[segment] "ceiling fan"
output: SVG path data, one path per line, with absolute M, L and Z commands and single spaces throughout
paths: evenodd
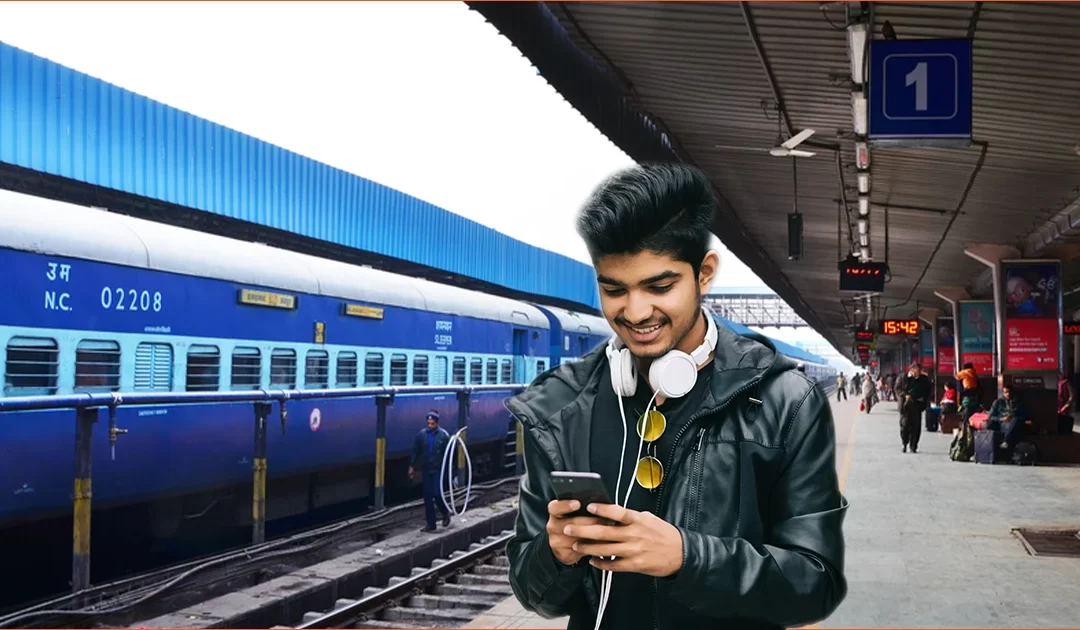
M 782 142 L 782 136 L 778 136 L 776 145 L 768 149 L 757 147 L 714 145 L 714 148 L 730 150 L 737 150 L 761 152 L 768 151 L 772 156 L 781 157 L 813 157 L 817 153 L 796 148 L 816 132 L 812 129 L 804 129 L 787 140 Z

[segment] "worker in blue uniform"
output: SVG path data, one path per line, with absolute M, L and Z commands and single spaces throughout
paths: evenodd
M 442 515 L 442 526 L 447 527 L 450 523 L 450 513 L 441 496 L 440 471 L 444 455 L 450 440 L 449 434 L 439 426 L 439 413 L 432 409 L 426 416 L 427 426 L 417 436 L 414 442 L 413 457 L 409 472 L 410 479 L 414 479 L 418 470 L 423 475 L 423 490 L 426 518 L 426 527 L 421 531 L 432 532 L 436 530 L 435 512 L 436 506 Z

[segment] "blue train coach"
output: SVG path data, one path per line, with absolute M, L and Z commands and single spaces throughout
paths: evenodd
M 0 370 L 4 375 L 3 397 L 93 392 L 242 390 L 407 385 L 520 383 L 591 346 L 592 331 L 568 330 L 573 342 L 551 343 L 551 322 L 580 319 L 558 310 L 287 251 L 0 190 L 0 269 L 4 272 L 7 295 L 0 303 Z M 119 407 L 117 424 L 130 432 L 120 437 L 113 456 L 106 431 L 96 430 L 93 457 L 95 507 L 147 503 L 160 536 L 169 536 L 180 514 L 200 513 L 225 494 L 250 485 L 253 413 L 250 403 Z M 293 402 L 284 433 L 272 424 L 268 444 L 271 519 L 363 497 L 370 493 L 374 446 L 375 403 L 370 399 Z M 69 513 L 74 446 L 72 410 L 0 413 L 0 524 Z M 387 487 L 404 480 L 411 445 L 428 409 L 437 409 L 454 430 L 458 402 L 452 394 L 399 396 L 387 413 Z M 499 393 L 473 395 L 467 440 L 479 476 L 503 469 L 511 420 Z M 238 501 L 236 520 L 247 518 L 247 501 Z M 599 318 L 583 316 L 592 327 Z

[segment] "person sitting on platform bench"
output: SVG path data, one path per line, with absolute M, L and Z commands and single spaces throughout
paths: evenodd
M 1004 385 L 1002 389 L 1002 396 L 997 399 L 991 407 L 986 428 L 1002 433 L 1005 439 L 997 446 L 1001 449 L 1011 450 L 1021 439 L 1024 434 L 1027 412 L 1025 406 L 1018 396 L 1015 396 L 1011 385 Z
M 954 413 L 958 410 L 957 399 L 957 395 L 956 383 L 952 382 L 947 382 L 944 387 L 944 392 L 940 404 L 942 413 Z

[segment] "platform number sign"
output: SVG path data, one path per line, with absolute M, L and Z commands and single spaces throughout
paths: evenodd
M 970 139 L 972 131 L 972 45 L 970 40 L 912 40 L 872 40 L 870 48 L 869 139 L 874 140 L 901 140 Z

